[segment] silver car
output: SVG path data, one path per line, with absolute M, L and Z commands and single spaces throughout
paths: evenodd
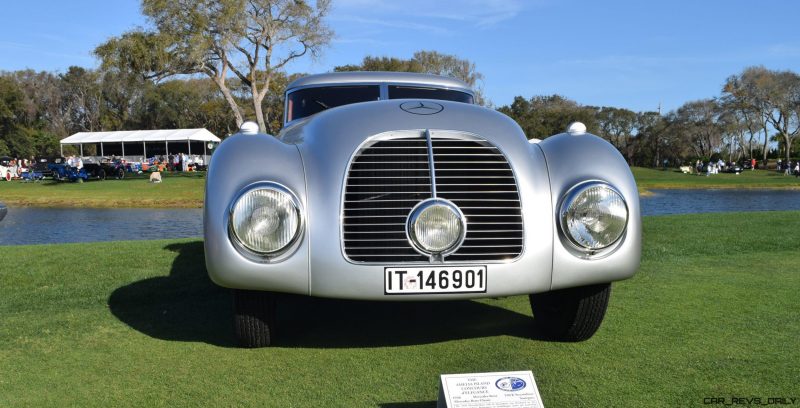
M 528 138 L 512 119 L 494 110 L 474 104 L 474 93 L 461 81 L 437 76 L 405 73 L 350 72 L 315 75 L 295 80 L 286 91 L 284 129 L 276 136 L 257 133 L 259 128 L 250 122 L 220 145 L 209 165 L 204 211 L 205 261 L 210 278 L 219 285 L 234 289 L 236 334 L 243 347 L 269 346 L 273 340 L 276 292 L 334 298 L 388 301 L 449 300 L 529 294 L 537 334 L 565 342 L 589 339 L 599 328 L 608 304 L 611 282 L 631 277 L 639 267 L 641 248 L 641 220 L 637 188 L 627 163 L 611 144 L 586 132 L 584 125 L 574 122 L 565 132 L 542 140 Z

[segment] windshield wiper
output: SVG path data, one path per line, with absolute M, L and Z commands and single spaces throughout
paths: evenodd
M 319 100 L 314 100 L 315 104 L 316 103 L 325 109 L 329 109 L 329 106 L 325 104 L 325 103 Z

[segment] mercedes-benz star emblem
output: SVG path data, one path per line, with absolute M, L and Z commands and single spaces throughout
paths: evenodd
M 437 103 L 424 101 L 413 101 L 411 102 L 405 102 L 400 105 L 401 109 L 409 113 L 421 115 L 431 115 L 436 114 L 440 112 L 444 109 L 443 105 Z

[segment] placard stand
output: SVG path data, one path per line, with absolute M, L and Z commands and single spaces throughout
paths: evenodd
M 437 408 L 544 408 L 535 380 L 531 371 L 510 372 L 474 373 L 440 375 L 440 387 Z

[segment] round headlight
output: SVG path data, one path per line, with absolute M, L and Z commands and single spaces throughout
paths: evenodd
M 627 225 L 628 213 L 627 205 L 621 194 L 609 185 L 602 183 L 597 182 L 581 185 L 569 192 L 560 209 L 561 226 L 564 234 L 576 246 L 585 250 L 598 250 L 606 248 L 617 242 L 623 234 Z
M 452 252 L 463 242 L 466 232 L 466 220 L 457 206 L 449 201 L 441 199 L 431 199 L 418 204 L 412 211 L 407 222 L 407 233 L 412 243 L 419 251 L 429 254 L 444 254 Z
M 297 201 L 289 191 L 277 185 L 267 185 L 253 188 L 240 196 L 231 208 L 231 229 L 235 237 L 242 246 L 249 250 L 259 254 L 267 255 L 274 254 L 284 249 L 292 243 L 299 236 L 301 222 L 299 207 Z

